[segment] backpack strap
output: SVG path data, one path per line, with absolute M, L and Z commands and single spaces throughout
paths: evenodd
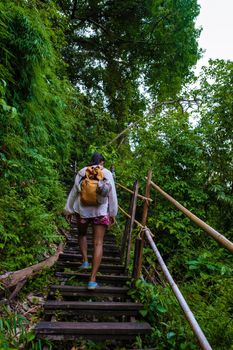
M 103 180 L 104 177 L 102 169 L 98 166 L 89 166 L 91 167 L 87 167 L 85 174 L 85 178 L 96 180 Z

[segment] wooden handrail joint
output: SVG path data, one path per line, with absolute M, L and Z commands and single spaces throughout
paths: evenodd
M 133 194 L 133 191 L 121 184 L 117 182 L 116 181 L 116 185 L 122 188 L 126 191 L 132 194 Z M 139 194 L 137 194 L 137 197 L 145 201 L 150 201 L 150 202 L 154 201 L 152 199 Z

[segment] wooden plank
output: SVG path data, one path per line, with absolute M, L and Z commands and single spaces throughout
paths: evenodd
M 128 292 L 128 288 L 126 287 L 105 287 L 101 286 L 97 288 L 94 290 L 88 290 L 86 286 L 78 286 L 58 285 L 52 285 L 50 288 L 49 296 L 54 296 L 60 293 L 62 297 L 69 296 L 73 297 L 82 296 L 88 297 L 92 296 L 97 297 L 97 296 L 106 297 L 126 297 Z
M 104 249 L 103 252 L 103 256 L 106 257 L 119 257 L 120 255 L 119 251 L 118 250 Z M 67 251 L 71 252 L 71 251 L 78 254 L 79 253 L 80 253 L 79 247 L 71 248 L 70 250 L 70 247 L 67 247 L 65 251 L 66 253 Z M 88 247 L 88 255 L 92 255 L 93 251 L 94 250 L 90 247 Z
M 107 283 L 115 285 L 123 285 L 129 280 L 128 276 L 120 275 L 97 275 L 97 281 L 100 283 Z M 73 277 L 73 280 L 82 281 L 88 281 L 90 277 L 90 274 L 79 273 L 71 272 L 57 272 L 56 275 L 57 277 L 65 279 Z
M 133 317 L 137 317 L 139 314 L 139 310 L 120 310 L 122 309 L 116 310 L 118 309 L 114 310 L 108 309 L 110 310 L 103 309 L 105 310 L 98 309 L 94 310 L 88 309 L 79 309 L 81 310 L 73 309 L 63 309 L 57 308 L 59 309 L 45 309 L 44 312 L 45 316 L 45 320 L 50 320 L 52 315 L 56 315 L 55 316 L 59 313 L 59 321 L 65 321 L 68 319 L 70 320 L 69 316 L 73 316 L 76 318 L 76 322 L 79 318 L 81 320 L 86 319 L 86 315 L 87 316 L 95 318 L 95 321 L 99 321 L 103 320 L 103 316 L 105 321 L 107 321 L 107 317 L 111 319 L 112 322 L 113 318 L 115 318 L 115 319 L 122 316 Z
M 39 338 L 54 341 L 65 341 L 69 340 L 73 341 L 85 339 L 90 340 L 97 342 L 103 342 L 107 340 L 113 340 L 115 344 L 116 338 L 117 340 L 118 341 L 124 341 L 128 344 L 129 341 L 134 341 L 137 336 L 139 336 L 142 338 L 146 335 L 144 334 L 115 334 L 77 334 L 45 334 L 47 333 L 43 334 L 38 333 L 36 338 Z
M 82 261 L 82 255 L 80 254 L 75 253 L 67 251 L 67 252 L 64 253 L 60 255 L 59 260 L 75 261 Z M 102 260 L 103 264 L 104 262 L 109 263 L 119 264 L 121 260 L 120 261 L 120 257 L 109 257 L 103 256 Z M 88 255 L 88 260 L 91 261 L 92 259 L 92 255 Z
M 121 335 L 127 335 L 131 334 L 135 335 L 146 334 L 150 332 L 151 328 L 149 324 L 145 322 L 49 322 L 43 321 L 38 323 L 35 328 L 36 334 L 59 334 L 57 335 L 66 334 L 74 334 L 78 336 L 89 335 L 114 335 L 116 339 Z
M 57 311 L 61 312 L 60 317 L 68 315 L 83 316 L 81 315 L 104 316 L 109 316 L 114 317 L 126 315 L 124 316 L 134 316 L 134 317 L 138 315 L 139 310 L 143 308 L 143 304 L 128 302 L 93 302 L 95 301 L 89 302 L 65 301 L 47 301 L 44 306 L 46 316 L 47 315 L 54 315 Z M 59 320 L 61 321 L 61 317 Z
M 104 243 L 111 243 L 115 244 L 116 243 L 116 239 L 115 236 L 110 237 L 106 237 L 105 235 L 104 239 Z M 77 237 L 73 237 L 68 239 L 67 242 L 68 243 L 73 243 L 78 244 L 78 235 Z M 93 241 L 93 236 L 91 235 L 92 236 L 87 236 L 87 240 L 89 241 Z
M 104 249 L 105 250 L 110 251 L 114 250 L 112 251 L 118 251 L 120 254 L 119 248 L 114 244 L 116 243 L 105 243 L 105 241 L 103 245 Z M 78 243 L 72 242 L 67 242 L 67 246 L 69 247 L 70 246 L 74 246 L 78 247 Z M 88 247 L 93 247 L 93 242 L 91 241 L 89 242 L 88 240 Z
M 92 302 L 74 301 L 62 301 L 50 300 L 45 302 L 44 307 L 46 309 L 59 309 L 63 310 L 67 309 L 86 310 L 109 310 L 107 311 L 114 310 L 139 310 L 143 308 L 143 304 L 139 303 L 129 302 L 98 302 L 90 301 Z
M 110 239 L 105 239 L 104 238 L 103 243 L 109 245 L 114 244 L 114 245 L 116 244 L 116 240 L 114 239 L 108 240 Z M 73 245 L 75 244 L 79 244 L 79 243 L 78 239 L 69 239 L 68 241 L 67 239 L 67 244 Z M 91 243 L 93 242 L 93 237 L 87 237 L 87 241 Z
M 109 236 L 111 235 L 105 235 L 104 237 L 104 241 L 107 242 L 115 242 L 116 237 L 113 235 Z M 78 242 L 78 237 L 79 237 L 77 233 L 77 235 L 73 235 L 71 234 L 67 241 L 69 242 L 71 241 Z M 93 234 L 91 233 L 92 234 L 87 234 L 87 236 L 86 236 L 88 240 L 92 240 L 93 238 Z
M 110 273 L 115 273 L 124 274 L 125 270 L 125 267 L 122 265 L 100 264 L 99 272 Z M 56 266 L 63 269 L 68 268 L 72 269 L 73 270 L 78 270 L 80 267 L 82 263 L 81 262 L 69 261 L 58 261 L 56 264 Z

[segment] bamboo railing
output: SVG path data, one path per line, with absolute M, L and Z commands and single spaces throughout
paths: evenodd
M 201 349 L 206 350 L 212 350 L 210 345 L 201 328 L 195 318 L 184 297 L 176 284 L 165 263 L 155 243 L 152 238 L 154 236 L 146 225 L 149 203 L 151 202 L 150 193 L 151 187 L 155 188 L 161 195 L 176 206 L 181 211 L 219 243 L 231 252 L 233 252 L 233 243 L 226 238 L 192 213 L 164 191 L 151 180 L 152 176 L 152 171 L 148 172 L 145 195 L 146 196 L 138 195 L 138 186 L 133 191 L 120 184 L 117 185 L 131 194 L 134 199 L 134 212 L 130 209 L 129 214 L 119 206 L 119 208 L 128 219 L 131 220 L 130 240 L 132 233 L 132 223 L 136 223 L 141 229 L 141 237 L 135 240 L 135 244 L 133 268 L 133 278 L 139 278 L 141 274 L 142 266 L 143 253 L 144 239 L 146 238 L 155 254 L 163 272 L 165 277 L 177 299 L 200 345 Z M 144 200 L 143 214 L 141 223 L 135 220 L 135 197 Z
M 163 197 L 173 204 L 191 220 L 201 228 L 209 235 L 213 238 L 225 248 L 231 252 L 232 254 L 233 252 L 233 243 L 224 236 L 207 224 L 202 220 L 188 210 L 172 197 L 164 191 L 157 185 L 153 182 L 151 180 L 151 183 L 152 187 L 156 189 Z
M 168 282 L 180 305 L 184 313 L 186 318 L 190 325 L 202 349 L 207 350 L 212 350 L 211 346 L 210 345 L 201 328 L 195 318 L 191 310 L 181 292 L 176 284 L 165 263 L 156 245 L 151 236 L 151 231 L 147 228 L 145 228 L 145 234 L 148 241 L 157 258 L 165 277 Z

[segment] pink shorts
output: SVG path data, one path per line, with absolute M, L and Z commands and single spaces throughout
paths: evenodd
M 77 216 L 77 222 L 78 226 L 85 226 L 89 224 L 94 225 L 104 225 L 108 226 L 110 223 L 110 219 L 109 215 L 101 216 L 90 218 L 82 218 L 78 213 Z

